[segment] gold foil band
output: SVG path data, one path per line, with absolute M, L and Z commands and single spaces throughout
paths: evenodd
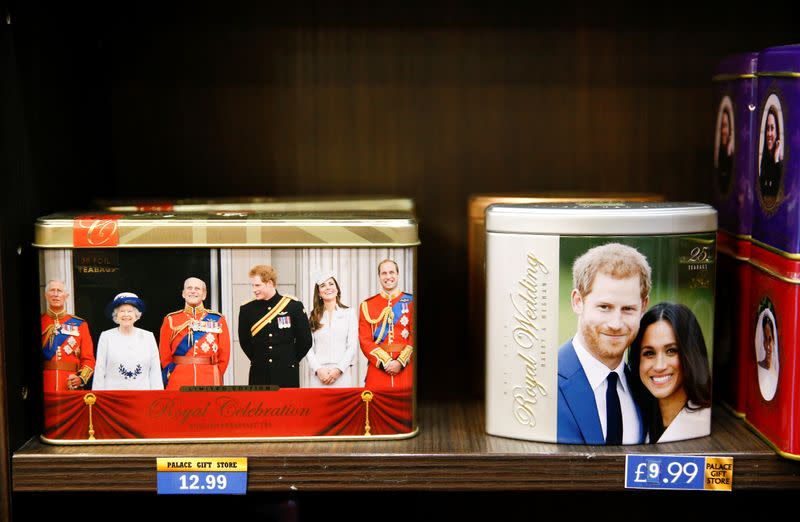
M 302 220 L 289 217 L 282 219 L 165 219 L 118 219 L 117 224 L 118 241 L 115 246 L 119 248 L 194 247 L 315 247 L 334 246 L 341 247 L 414 246 L 420 244 L 416 222 L 412 219 L 382 219 L 346 220 L 326 219 Z M 74 248 L 73 220 L 61 218 L 44 218 L 36 223 L 34 246 L 42 248 Z

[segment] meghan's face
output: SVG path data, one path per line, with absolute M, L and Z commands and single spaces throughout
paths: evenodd
M 333 278 L 329 278 L 318 286 L 319 290 L 319 295 L 322 300 L 326 302 L 335 301 L 338 295 L 338 289 L 335 282 Z
M 775 116 L 772 114 L 768 114 L 767 119 L 765 133 L 767 149 L 770 151 L 774 151 L 775 144 L 777 137 L 777 133 Z
M 767 367 L 771 367 L 771 361 L 774 349 L 774 335 L 769 323 L 764 325 L 762 329 L 763 337 L 763 347 L 765 351 L 765 357 L 764 361 Z
M 641 381 L 654 397 L 658 399 L 663 399 L 671 396 L 683 387 L 683 381 L 679 347 L 671 324 L 666 321 L 662 320 L 648 326 L 642 337 L 642 344 L 640 350 L 640 359 L 639 372 Z
M 729 117 L 727 112 L 723 112 L 722 115 L 720 127 L 720 136 L 721 142 L 723 146 L 727 146 L 730 140 L 730 135 L 731 133 Z

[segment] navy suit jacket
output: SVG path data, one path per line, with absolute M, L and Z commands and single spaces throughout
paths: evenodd
M 605 444 L 603 433 L 593 391 L 570 338 L 559 350 L 558 361 L 558 378 L 557 441 L 561 443 L 584 444 Z M 639 444 L 644 441 L 644 426 L 638 404 L 636 409 L 640 427 Z M 630 379 L 630 372 L 625 367 L 626 379 Z

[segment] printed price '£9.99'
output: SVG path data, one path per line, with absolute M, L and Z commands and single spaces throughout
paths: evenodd
M 663 455 L 626 455 L 626 468 L 625 487 L 637 489 L 672 489 L 695 490 L 731 490 L 733 467 L 733 459 L 729 457 L 694 457 Z

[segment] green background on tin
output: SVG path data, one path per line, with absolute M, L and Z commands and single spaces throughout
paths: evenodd
M 708 351 L 710 365 L 712 359 L 713 345 L 714 290 L 716 253 L 715 246 L 715 234 L 706 234 L 655 236 L 622 236 L 618 237 L 606 236 L 568 236 L 560 238 L 559 321 L 559 347 L 577 332 L 577 317 L 571 308 L 570 295 L 572 288 L 572 265 L 577 258 L 591 248 L 606 243 L 618 242 L 635 248 L 647 258 L 652 272 L 652 287 L 647 308 L 665 301 L 684 304 L 690 308 L 697 318 L 702 330 Z

